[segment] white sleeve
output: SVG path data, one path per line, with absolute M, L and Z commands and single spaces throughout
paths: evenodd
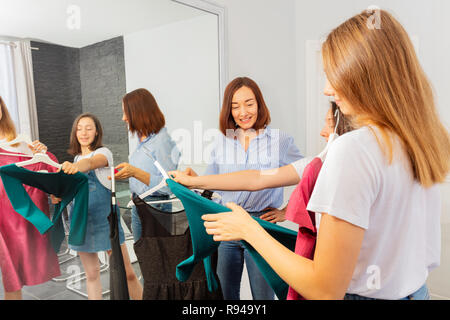
M 109 168 L 107 168 L 112 166 L 113 164 L 113 157 L 112 153 L 108 148 L 104 147 L 103 147 L 101 148 L 100 148 L 95 151 L 95 155 L 97 154 L 101 154 L 105 156 L 108 162 L 107 167 L 105 167 L 96 169 L 95 172 L 96 175 L 102 185 L 111 190 L 111 186 L 112 182 L 107 177 L 111 175 L 111 172 Z
M 109 149 L 105 147 L 98 148 L 100 149 L 95 150 L 95 155 L 100 154 L 104 155 L 106 158 L 108 162 L 108 165 L 106 166 L 112 166 L 113 164 L 113 157 L 112 153 Z
M 314 158 L 312 157 L 307 157 L 300 159 L 290 164 L 295 168 L 295 169 L 300 179 L 302 178 L 304 169 Z
M 308 203 L 307 210 L 318 213 L 325 213 L 348 222 L 364 229 L 368 229 L 371 208 L 378 194 L 380 182 L 380 170 L 370 153 L 352 136 L 342 136 L 331 145 L 326 158 L 315 185 L 314 190 Z

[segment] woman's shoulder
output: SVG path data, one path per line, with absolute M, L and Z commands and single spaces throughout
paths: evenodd
M 265 133 L 269 136 L 277 136 L 283 139 L 287 139 L 292 138 L 292 135 L 291 135 L 284 131 L 278 128 L 274 128 L 270 126 L 267 126 L 265 129 Z
M 378 141 L 381 137 L 377 137 L 376 131 L 369 127 L 363 127 L 346 133 L 339 137 L 330 145 L 327 158 L 340 159 L 346 163 L 350 163 L 355 164 L 367 162 L 376 163 L 378 167 L 386 162 L 383 152 Z
M 94 151 L 95 154 L 99 154 L 112 155 L 112 153 L 110 149 L 106 147 L 103 146 L 99 148 Z
M 373 143 L 377 141 L 373 131 L 368 127 L 363 127 L 346 133 L 338 137 L 333 143 L 333 145 L 338 145 L 342 148 L 350 148 L 358 146 L 372 147 Z
M 149 146 L 154 144 L 163 143 L 167 141 L 172 141 L 172 138 L 168 131 L 166 127 L 162 127 L 156 134 L 152 134 L 150 138 L 144 143 Z
M 108 161 L 109 164 L 113 163 L 113 153 L 106 147 L 100 147 L 94 151 L 92 156 L 95 156 L 100 154 L 104 156 L 105 156 Z

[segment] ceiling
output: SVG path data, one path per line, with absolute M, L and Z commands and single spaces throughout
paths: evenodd
M 207 13 L 169 0 L 0 0 L 0 37 L 7 39 L 11 37 L 24 38 L 67 46 L 79 48 L 115 37 L 180 21 L 190 19 Z

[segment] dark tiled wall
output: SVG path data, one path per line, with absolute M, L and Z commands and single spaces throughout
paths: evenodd
M 101 121 L 104 132 L 103 144 L 113 152 L 115 164 L 128 160 L 128 134 L 125 124 L 121 121 L 122 117 L 121 101 L 126 91 L 123 36 L 112 39 L 79 49 L 37 42 L 33 42 L 31 46 L 40 48 L 32 51 L 34 78 L 40 138 L 57 157 L 60 162 L 74 159 L 65 152 L 69 146 L 70 133 L 73 121 L 80 114 L 84 112 L 90 112 L 96 115 Z
M 103 144 L 113 152 L 115 165 L 121 162 L 128 162 L 128 137 L 127 128 L 124 122 L 122 122 L 122 99 L 126 92 L 126 87 L 123 37 L 118 37 L 85 47 L 80 49 L 80 74 L 82 94 L 82 100 L 83 112 L 89 112 L 95 114 L 99 119 L 103 127 Z
M 69 146 L 70 133 L 73 121 L 82 111 L 82 105 L 79 61 L 80 57 L 78 49 L 37 42 L 32 42 L 30 46 L 39 48 L 39 50 L 32 50 L 33 70 L 39 129 L 39 139 L 48 146 L 48 150 L 54 154 L 60 163 L 73 158 L 65 152 Z

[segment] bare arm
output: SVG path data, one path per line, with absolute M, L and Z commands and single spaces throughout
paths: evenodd
M 184 172 L 176 171 L 169 172 L 169 175 L 173 175 L 175 181 L 191 188 L 230 191 L 239 191 L 243 190 L 248 191 L 254 191 L 272 188 L 295 185 L 301 180 L 295 168 L 291 165 L 287 165 L 280 168 L 268 170 L 247 170 L 224 174 L 201 176 L 193 176 L 189 175 Z
M 151 184 L 150 183 L 150 180 L 151 174 L 143 170 L 133 166 L 128 163 L 122 163 L 118 165 L 117 164 L 116 169 L 119 170 L 115 175 L 115 179 L 118 180 L 128 179 L 128 178 L 132 177 L 147 185 Z
M 310 260 L 296 254 L 282 245 L 272 237 L 240 207 L 234 204 L 227 204 L 234 211 L 220 214 L 203 215 L 207 233 L 213 235 L 215 241 L 246 240 L 258 251 L 280 277 L 295 290 L 307 299 L 342 299 L 345 294 L 351 280 L 359 254 L 365 230 L 342 220 L 326 214 L 322 215 L 315 253 L 314 260 Z
M 83 159 L 75 163 L 68 162 L 64 162 L 61 169 L 67 174 L 74 174 L 78 172 L 88 172 L 88 171 L 108 166 L 108 161 L 106 157 L 102 154 L 97 154 L 90 158 Z

